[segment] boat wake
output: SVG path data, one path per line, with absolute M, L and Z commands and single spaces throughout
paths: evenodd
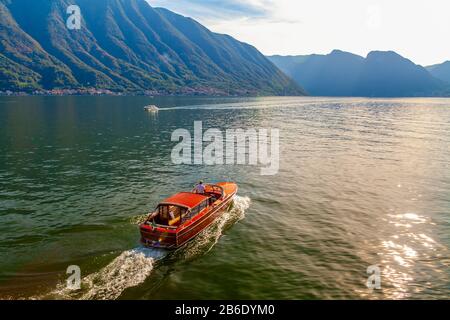
M 78 290 L 71 290 L 67 288 L 65 283 L 58 284 L 57 289 L 46 295 L 36 299 L 67 299 L 90 300 L 111 300 L 116 299 L 122 294 L 125 289 L 139 285 L 150 275 L 157 261 L 162 260 L 169 252 L 164 250 L 153 248 L 138 247 L 123 252 L 105 267 L 98 271 L 87 276 L 81 280 L 81 288 Z
M 157 110 L 160 111 L 166 111 L 189 110 L 217 110 L 258 109 L 283 108 L 290 107 L 296 108 L 303 105 L 308 105 L 322 103 L 340 103 L 339 99 L 327 98 L 321 98 L 313 97 L 315 98 L 302 97 L 299 101 L 298 97 L 285 97 L 280 100 L 280 96 L 272 99 L 266 97 L 263 104 L 259 99 L 250 98 L 243 101 L 231 101 L 219 103 L 216 102 L 190 105 L 183 105 L 168 107 L 162 107 Z M 354 98 L 353 100 L 357 102 L 363 101 L 360 99 Z
M 245 197 L 235 196 L 231 208 L 227 211 L 211 226 L 198 235 L 195 239 L 174 252 L 173 258 L 178 261 L 183 260 L 181 261 L 191 260 L 207 253 L 215 246 L 225 231 L 234 224 L 245 218 L 245 211 L 249 208 L 251 201 L 249 197 Z
M 57 289 L 48 295 L 38 298 L 45 298 L 91 300 L 110 300 L 117 299 L 126 289 L 140 285 L 149 277 L 157 264 L 167 258 L 168 262 L 186 261 L 197 257 L 210 251 L 217 242 L 225 230 L 233 224 L 241 220 L 245 217 L 245 212 L 250 205 L 250 198 L 236 196 L 231 209 L 224 213 L 212 226 L 201 233 L 192 241 L 185 246 L 175 251 L 173 254 L 168 251 L 161 249 L 140 247 L 129 250 L 123 252 L 105 267 L 98 271 L 85 277 L 81 281 L 81 289 L 76 291 L 72 291 L 66 288 L 65 283 L 60 284 Z M 133 219 L 129 222 L 136 223 Z
M 167 252 L 162 250 L 141 247 L 135 249 L 129 250 L 122 253 L 109 264 L 98 272 L 90 275 L 83 279 L 83 285 L 89 288 L 86 293 L 82 294 L 80 299 L 108 300 L 117 299 L 126 288 L 133 287 L 138 285 L 144 282 L 146 278 L 150 275 L 157 261 L 163 259 Z

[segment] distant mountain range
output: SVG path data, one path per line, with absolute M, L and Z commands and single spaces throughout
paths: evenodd
M 450 61 L 443 62 L 445 63 L 429 66 L 428 65 L 427 69 L 434 77 L 439 79 L 445 82 L 450 84 Z
M 450 96 L 450 63 L 425 68 L 420 66 L 392 51 L 371 51 L 366 58 L 351 53 L 335 50 L 327 55 L 279 56 L 273 56 L 267 57 L 284 72 L 291 77 L 310 94 L 320 96 L 349 96 L 382 97 L 433 96 Z
M 304 91 L 256 49 L 229 36 L 212 32 L 195 21 L 161 8 L 153 8 L 144 0 L 0 0 L 0 90 L 22 91 L 93 88 L 132 93 L 145 92 L 168 94 L 270 95 L 303 95 Z M 68 5 L 79 5 L 82 16 L 82 30 L 69 30 L 66 26 Z

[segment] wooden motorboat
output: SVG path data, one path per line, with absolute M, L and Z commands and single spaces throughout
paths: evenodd
M 182 192 L 174 195 L 166 199 L 159 204 L 154 212 L 152 212 L 144 223 L 140 225 L 141 239 L 142 244 L 146 246 L 173 249 L 180 247 L 197 236 L 202 231 L 207 228 L 231 206 L 233 199 L 237 192 L 238 188 L 235 183 L 225 182 L 214 184 L 205 184 L 205 192 L 201 194 L 193 192 Z

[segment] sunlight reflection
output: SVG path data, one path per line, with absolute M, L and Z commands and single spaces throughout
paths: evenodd
M 432 224 L 429 218 L 412 212 L 400 214 L 388 214 L 385 220 L 389 225 L 393 225 L 397 231 L 386 240 L 381 242 L 382 251 L 379 253 L 382 257 L 383 271 L 383 278 L 387 287 L 383 290 L 389 299 L 401 299 L 408 298 L 417 289 L 411 288 L 411 282 L 417 277 L 416 272 L 416 262 L 421 259 L 427 259 L 431 257 L 436 245 L 436 241 L 423 232 L 418 233 L 421 224 Z
M 395 218 L 399 220 L 408 220 L 412 223 L 425 223 L 429 220 L 426 217 L 418 215 L 419 214 L 413 213 L 407 213 L 403 214 L 393 215 L 388 215 L 388 217 Z M 398 222 L 396 221 L 389 221 L 389 222 L 394 224 L 398 224 Z

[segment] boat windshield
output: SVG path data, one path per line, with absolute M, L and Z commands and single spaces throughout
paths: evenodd
M 205 194 L 209 196 L 213 196 L 214 198 L 218 199 L 222 197 L 224 192 L 222 187 L 214 185 L 205 185 Z

